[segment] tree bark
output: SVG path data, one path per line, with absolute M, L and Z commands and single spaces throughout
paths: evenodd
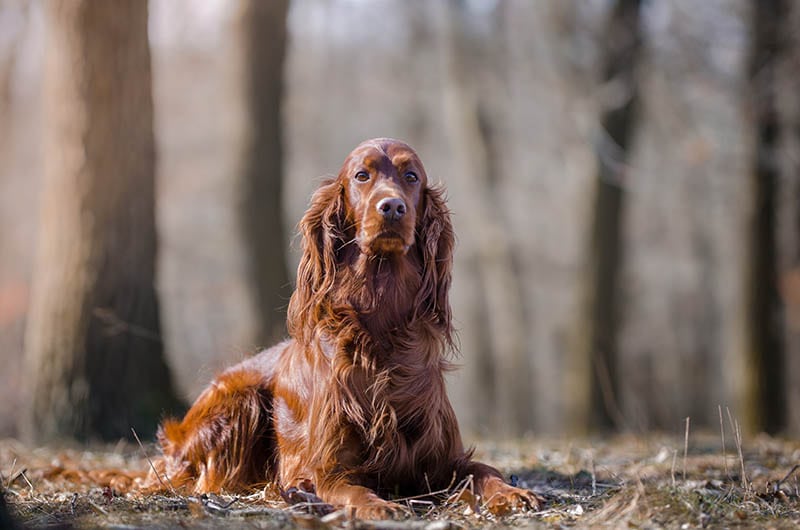
M 473 373 L 480 379 L 472 384 L 485 390 L 474 401 L 473 406 L 484 408 L 476 413 L 491 420 L 491 429 L 504 435 L 518 436 L 530 430 L 532 422 L 528 361 L 525 341 L 526 333 L 520 280 L 515 273 L 513 244 L 504 218 L 505 212 L 494 181 L 498 171 L 494 162 L 494 140 L 479 89 L 470 74 L 482 64 L 472 51 L 478 47 L 471 36 L 465 8 L 456 0 L 450 0 L 443 12 L 443 29 L 444 97 L 445 129 L 454 155 L 451 170 L 458 176 L 463 198 L 463 222 L 470 236 L 460 239 L 460 260 L 471 260 L 470 267 L 464 267 L 463 272 L 471 272 L 476 304 L 471 310 L 469 330 L 463 329 L 461 334 L 470 333 L 468 339 L 483 344 L 478 353 Z M 493 397 L 487 404 L 486 395 Z
M 291 293 L 286 254 L 287 237 L 282 222 L 283 186 L 283 159 L 281 114 L 284 77 L 283 73 L 286 42 L 286 22 L 289 0 L 245 0 L 242 5 L 241 20 L 241 52 L 244 83 L 245 127 L 242 161 L 241 201 L 240 216 L 248 262 L 248 269 L 262 335 L 255 340 L 268 344 L 285 337 L 285 309 Z
M 749 244 L 749 255 L 746 288 L 747 319 L 746 324 L 745 359 L 748 375 L 743 402 L 744 425 L 750 430 L 774 432 L 781 428 L 785 419 L 784 397 L 785 386 L 782 374 L 785 365 L 783 346 L 783 323 L 781 317 L 781 303 L 778 291 L 776 263 L 776 204 L 779 183 L 778 146 L 781 130 L 776 104 L 775 91 L 776 67 L 782 51 L 781 33 L 783 19 L 786 15 L 786 4 L 781 0 L 753 1 L 753 38 L 749 70 L 753 119 L 755 129 L 754 164 L 752 179 L 753 208 Z
M 786 430 L 789 435 L 800 436 L 800 74 L 800 36 L 796 30 L 800 25 L 800 5 L 796 2 L 789 2 L 786 13 L 782 20 L 783 28 L 781 33 L 785 49 L 777 74 L 778 100 L 777 105 L 783 133 L 781 140 L 779 157 L 780 175 L 778 186 L 780 192 L 776 204 L 778 210 L 776 219 L 777 265 L 779 292 L 784 310 L 783 340 L 785 364 L 783 373 L 786 396 Z
M 130 436 L 133 427 L 142 438 L 152 434 L 162 413 L 178 406 L 163 355 L 155 281 L 156 236 L 154 214 L 154 174 L 155 158 L 150 60 L 147 27 L 147 3 L 139 0 L 100 2 L 89 0 L 54 0 L 46 3 L 49 42 L 45 68 L 45 106 L 49 121 L 45 141 L 45 175 L 37 260 L 25 341 L 26 385 L 32 393 L 20 426 L 23 434 L 39 441 L 65 437 L 111 439 Z
M 567 370 L 570 374 L 567 389 L 573 395 L 566 400 L 572 431 L 584 431 L 588 429 L 622 428 L 624 422 L 619 401 L 617 357 L 618 305 L 619 292 L 617 281 L 622 259 L 621 227 L 624 210 L 624 175 L 635 125 L 638 88 L 636 69 L 641 47 L 640 0 L 617 0 L 605 30 L 606 43 L 601 74 L 609 100 L 603 101 L 600 131 L 596 146 L 598 168 L 589 231 L 589 244 L 580 321 L 576 329 L 576 335 Z
M 749 251 L 749 268 L 746 283 L 747 295 L 746 360 L 749 376 L 743 398 L 745 423 L 749 430 L 775 432 L 788 427 L 795 432 L 800 428 L 800 391 L 797 387 L 797 374 L 800 367 L 800 240 L 800 177 L 798 161 L 800 142 L 800 84 L 796 75 L 800 60 L 800 40 L 794 35 L 800 11 L 793 3 L 782 0 L 753 1 L 753 36 L 749 73 L 751 85 L 751 107 L 755 129 L 754 166 L 752 175 L 753 205 Z

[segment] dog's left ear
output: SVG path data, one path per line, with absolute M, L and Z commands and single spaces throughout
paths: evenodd
M 449 210 L 445 203 L 444 190 L 440 187 L 429 187 L 424 190 L 424 204 L 420 218 L 417 244 L 422 263 L 422 282 L 415 303 L 417 317 L 430 319 L 435 326 L 442 332 L 449 346 L 453 346 L 452 316 L 449 301 L 449 291 L 451 282 L 454 241 L 454 234 Z
M 294 337 L 311 343 L 316 325 L 324 315 L 325 302 L 334 285 L 337 262 L 337 248 L 341 247 L 344 240 L 344 224 L 345 220 L 343 190 L 342 186 L 337 179 L 331 178 L 324 181 L 314 194 L 309 207 L 299 224 L 302 239 L 303 251 L 298 268 L 296 286 L 288 306 L 287 323 L 290 334 Z

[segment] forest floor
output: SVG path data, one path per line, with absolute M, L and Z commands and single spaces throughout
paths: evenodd
M 353 520 L 338 512 L 324 516 L 312 515 L 303 504 L 288 505 L 269 487 L 248 496 L 125 495 L 75 478 L 52 470 L 67 469 L 88 472 L 111 468 L 143 473 L 149 466 L 145 453 L 155 454 L 155 448 L 122 443 L 114 447 L 30 449 L 13 440 L 0 441 L 0 483 L 13 516 L 23 527 L 128 528 L 146 527 L 303 529 L 308 530 L 433 530 L 610 526 L 636 528 L 756 527 L 797 528 L 800 524 L 800 442 L 760 436 L 743 442 L 727 439 L 724 451 L 721 436 L 691 434 L 687 437 L 647 436 L 622 436 L 605 439 L 576 441 L 546 440 L 478 444 L 477 457 L 500 468 L 513 481 L 538 493 L 546 501 L 542 511 L 494 516 L 461 502 L 438 504 L 416 500 L 404 500 L 414 514 L 403 520 L 370 522 Z M 441 498 L 451 497 L 452 492 L 438 492 Z M 454 486 L 453 490 L 468 488 L 467 484 Z

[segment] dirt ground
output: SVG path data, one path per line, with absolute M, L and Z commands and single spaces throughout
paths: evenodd
M 447 502 L 456 493 L 468 491 L 469 484 L 454 484 L 449 492 L 433 492 L 439 503 L 423 499 L 401 499 L 409 508 L 409 516 L 403 520 L 371 522 L 351 520 L 345 513 L 313 514 L 314 508 L 303 504 L 288 505 L 271 485 L 248 496 L 214 495 L 200 497 L 124 494 L 87 479 L 90 475 L 102 483 L 102 470 L 111 468 L 142 474 L 149 466 L 146 454 L 154 456 L 156 449 L 121 442 L 115 446 L 84 448 L 29 448 L 14 440 L 0 441 L 0 481 L 10 510 L 20 525 L 33 528 L 54 527 L 156 528 L 167 527 L 204 528 L 245 528 L 331 530 L 348 528 L 370 530 L 442 530 L 460 528 L 594 527 L 599 526 L 645 528 L 750 527 L 797 528 L 800 524 L 800 442 L 760 436 L 740 443 L 728 436 L 724 450 L 721 436 L 691 434 L 686 445 L 684 437 L 626 436 L 597 440 L 527 440 L 515 442 L 477 444 L 477 457 L 500 468 L 511 481 L 531 489 L 547 500 L 543 509 L 535 513 L 511 513 L 500 516 L 490 515 L 465 493 L 459 502 Z M 65 469 L 76 473 L 52 473 Z

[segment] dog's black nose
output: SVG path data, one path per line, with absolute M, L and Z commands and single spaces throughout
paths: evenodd
M 406 212 L 407 208 L 403 200 L 399 198 L 382 198 L 377 204 L 377 210 L 386 220 L 391 221 L 400 220 Z

